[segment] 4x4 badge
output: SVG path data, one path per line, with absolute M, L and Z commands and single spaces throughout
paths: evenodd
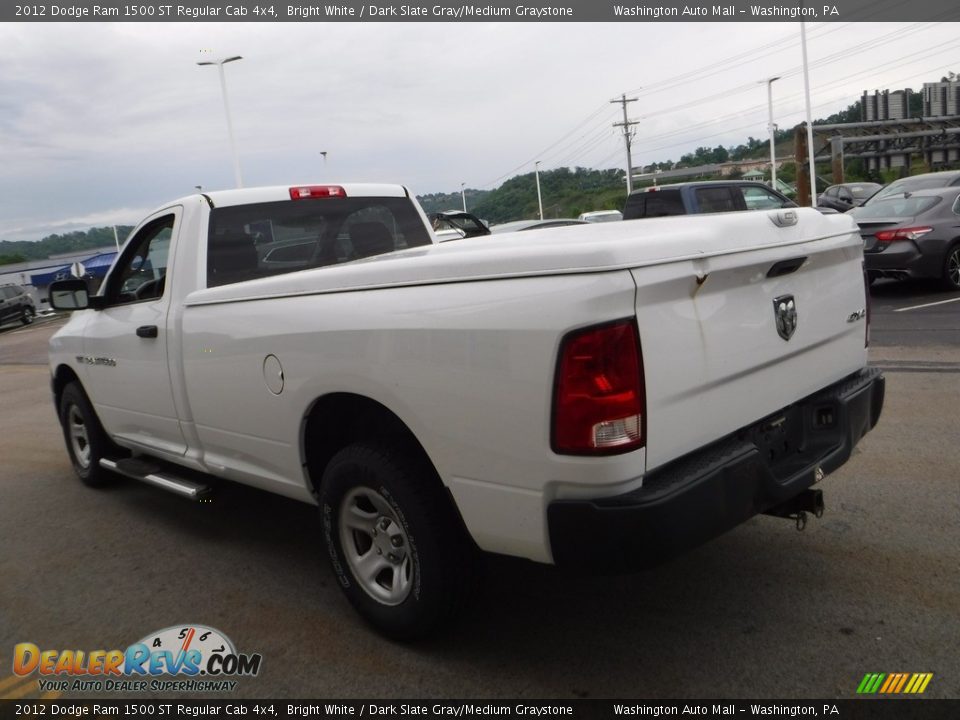
M 796 329 L 798 319 L 795 298 L 791 295 L 783 295 L 773 300 L 775 318 L 777 331 L 782 339 L 789 341 Z

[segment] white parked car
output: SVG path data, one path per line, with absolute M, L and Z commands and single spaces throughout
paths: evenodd
M 623 219 L 622 212 L 615 210 L 605 210 L 601 211 L 596 211 L 581 213 L 578 217 L 579 220 L 593 223 L 600 223 L 605 222 L 618 221 Z

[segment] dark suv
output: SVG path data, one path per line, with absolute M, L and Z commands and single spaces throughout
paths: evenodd
M 628 196 L 623 213 L 623 220 L 680 215 L 753 210 L 776 209 L 797 206 L 794 202 L 765 184 L 758 182 L 730 180 L 719 180 L 682 183 L 652 187 L 634 191 Z
M 21 286 L 13 284 L 0 285 L 0 325 L 18 320 L 24 324 L 31 323 L 36 313 L 35 305 L 33 299 Z

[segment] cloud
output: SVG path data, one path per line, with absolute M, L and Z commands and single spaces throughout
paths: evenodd
M 338 23 L 296 23 L 12 23 L 0 28 L 0 215 L 8 229 L 0 237 L 24 236 L 96 217 L 121 219 L 116 209 L 150 208 L 188 193 L 198 184 L 210 189 L 232 187 L 233 171 L 217 69 L 196 66 L 198 59 L 238 54 L 244 59 L 224 67 L 238 148 L 247 185 L 326 180 L 402 181 L 420 192 L 451 191 L 532 170 L 534 160 L 542 160 L 541 170 L 556 166 L 621 167 L 623 139 L 611 124 L 623 118 L 609 101 L 625 91 L 638 98 L 629 111 L 636 120 L 635 164 L 678 158 L 700 145 L 739 144 L 749 135 L 766 137 L 766 94 L 761 79 L 799 66 L 798 32 L 795 23 Z M 810 60 L 827 62 L 811 71 L 815 105 L 823 116 L 853 103 L 864 89 L 936 79 L 950 68 L 958 41 L 957 24 L 856 24 L 855 38 L 843 23 L 811 24 Z M 787 128 L 803 118 L 802 86 L 796 74 L 775 84 L 776 122 Z M 897 42 L 867 43 L 896 32 Z M 691 127 L 721 116 L 729 118 L 699 128 Z

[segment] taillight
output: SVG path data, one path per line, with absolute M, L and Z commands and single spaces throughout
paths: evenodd
M 933 228 L 928 226 L 922 226 L 880 231 L 875 234 L 876 239 L 880 242 L 892 242 L 898 240 L 915 240 L 933 231 Z
M 343 187 L 339 186 L 328 185 L 312 186 L 298 186 L 289 188 L 290 198 L 293 200 L 311 198 L 340 198 L 347 197 L 346 193 Z
M 552 439 L 554 452 L 566 454 L 609 454 L 627 452 L 645 445 L 645 401 L 641 354 L 636 326 L 631 319 L 573 332 L 566 336 L 561 345 L 555 381 Z

